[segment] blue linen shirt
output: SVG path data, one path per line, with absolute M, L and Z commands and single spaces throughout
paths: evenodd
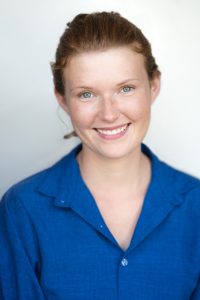
M 148 300 L 200 300 L 200 181 L 192 177 L 174 169 L 159 160 L 146 146 L 142 145 L 142 151 L 151 158 L 152 168 L 152 178 L 145 198 L 143 207 L 130 244 L 127 250 L 123 251 L 107 227 L 90 192 L 81 177 L 76 157 L 81 148 L 81 144 L 52 167 L 33 176 L 12 187 L 4 196 L 0 206 L 0 299 L 5 300 Z

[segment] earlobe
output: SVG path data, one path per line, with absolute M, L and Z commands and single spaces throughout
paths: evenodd
M 62 95 L 61 95 L 55 88 L 54 93 L 59 104 L 63 109 L 65 111 L 68 113 L 68 108 L 67 106 L 65 97 Z

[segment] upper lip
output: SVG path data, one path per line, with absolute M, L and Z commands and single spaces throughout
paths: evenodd
M 114 127 L 101 127 L 95 128 L 93 129 L 107 130 L 114 130 L 125 126 L 130 124 L 131 123 L 126 123 L 124 124 L 118 125 Z

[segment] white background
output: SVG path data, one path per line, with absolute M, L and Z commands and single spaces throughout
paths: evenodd
M 59 119 L 57 113 L 57 104 L 54 97 L 52 79 L 49 62 L 54 60 L 54 56 L 59 38 L 65 28 L 65 24 L 73 18 L 77 13 L 103 10 L 119 12 L 140 27 L 151 43 L 153 51 L 162 72 L 162 87 L 160 95 L 153 107 L 151 128 L 145 141 L 159 157 L 176 167 L 200 178 L 200 165 L 199 161 L 200 147 L 200 9 L 200 0 L 109 0 L 75 0 L 71 1 L 61 0 L 4 0 L 0 0 L 0 34 L 1 38 L 0 53 L 0 175 L 0 196 L 4 193 L 9 186 L 30 175 L 49 166 L 69 151 L 79 141 L 75 139 L 66 141 L 61 138 L 71 128 L 66 128 Z M 61 117 L 67 122 L 65 115 L 61 113 Z

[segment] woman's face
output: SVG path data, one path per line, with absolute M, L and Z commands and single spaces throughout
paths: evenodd
M 113 48 L 103 51 L 97 51 L 84 53 L 73 56 L 64 70 L 65 97 L 56 93 L 57 98 L 62 107 L 67 111 L 70 116 L 75 131 L 82 141 L 83 145 L 83 153 L 91 154 L 109 158 L 119 158 L 130 154 L 139 149 L 149 126 L 151 105 L 159 92 L 160 80 L 158 76 L 150 83 L 145 69 L 143 56 L 126 47 Z

